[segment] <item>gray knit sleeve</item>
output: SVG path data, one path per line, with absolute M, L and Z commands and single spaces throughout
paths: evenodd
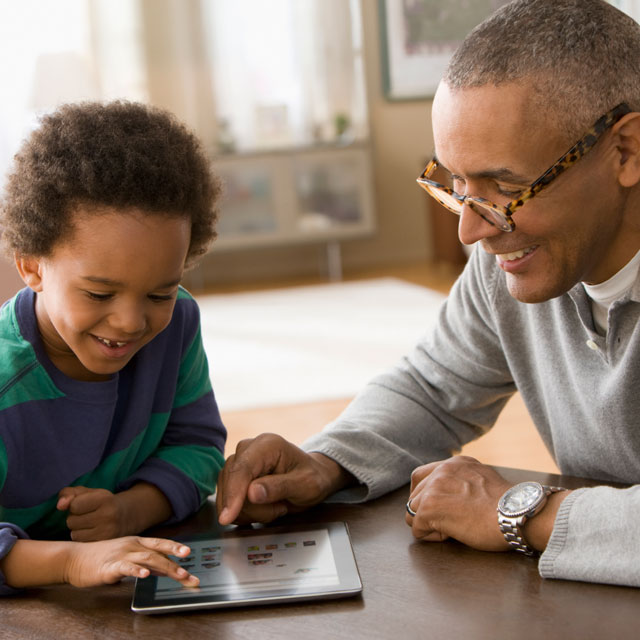
M 409 482 L 413 469 L 429 462 L 445 459 L 458 452 L 463 445 L 477 438 L 490 429 L 515 387 L 493 324 L 490 275 L 495 269 L 490 257 L 476 251 L 439 313 L 438 321 L 408 355 L 386 372 L 373 379 L 357 396 L 338 419 L 303 444 L 303 450 L 324 453 L 353 474 L 360 483 L 358 487 L 336 495 L 331 499 L 350 502 L 373 499 Z
M 539 560 L 539 572 L 542 577 L 640 587 L 640 581 L 640 494 L 640 486 L 623 489 L 602 486 L 574 491 L 560 505 L 552 534 L 546 549 Z

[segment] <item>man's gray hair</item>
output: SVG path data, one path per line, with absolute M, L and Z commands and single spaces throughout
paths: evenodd
M 459 89 L 516 82 L 530 83 L 534 92 L 535 106 L 545 109 L 570 138 L 579 135 L 600 116 L 621 102 L 625 102 L 635 111 L 640 110 L 640 26 L 633 19 L 603 0 L 516 0 L 505 5 L 470 32 L 452 58 L 443 79 L 450 88 Z

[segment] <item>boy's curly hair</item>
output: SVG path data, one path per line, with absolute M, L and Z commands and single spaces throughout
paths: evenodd
M 41 119 L 41 126 L 26 139 L 14 159 L 0 207 L 0 226 L 4 247 L 11 253 L 43 257 L 50 255 L 58 243 L 73 234 L 72 215 L 80 206 L 89 211 L 105 206 L 125 211 L 137 209 L 149 214 L 189 218 L 191 222 L 191 238 L 187 258 L 188 265 L 206 251 L 216 235 L 217 202 L 221 189 L 201 144 L 195 136 L 170 113 L 144 104 L 122 101 L 108 103 L 86 102 L 64 105 Z

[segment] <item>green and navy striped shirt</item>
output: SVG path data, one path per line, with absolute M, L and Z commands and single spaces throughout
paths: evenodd
M 226 435 L 210 383 L 207 360 L 202 345 L 198 305 L 186 291 L 180 290 L 171 322 L 166 329 L 142 348 L 121 371 L 105 382 L 74 381 L 61 373 L 49 360 L 39 335 L 34 311 L 35 293 L 25 288 L 4 305 L 0 313 L 0 517 L 0 538 L 11 531 L 11 525 L 16 525 L 37 539 L 69 538 L 64 512 L 56 511 L 57 493 L 65 486 L 79 485 L 119 492 L 140 481 L 153 484 L 165 494 L 173 508 L 173 521 L 181 520 L 198 509 L 214 488 L 219 470 L 224 462 L 223 451 Z

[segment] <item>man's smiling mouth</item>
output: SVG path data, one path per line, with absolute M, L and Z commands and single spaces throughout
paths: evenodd
M 532 246 L 514 252 L 506 253 L 496 254 L 496 258 L 501 261 L 513 261 L 521 258 L 536 249 L 536 246 Z

